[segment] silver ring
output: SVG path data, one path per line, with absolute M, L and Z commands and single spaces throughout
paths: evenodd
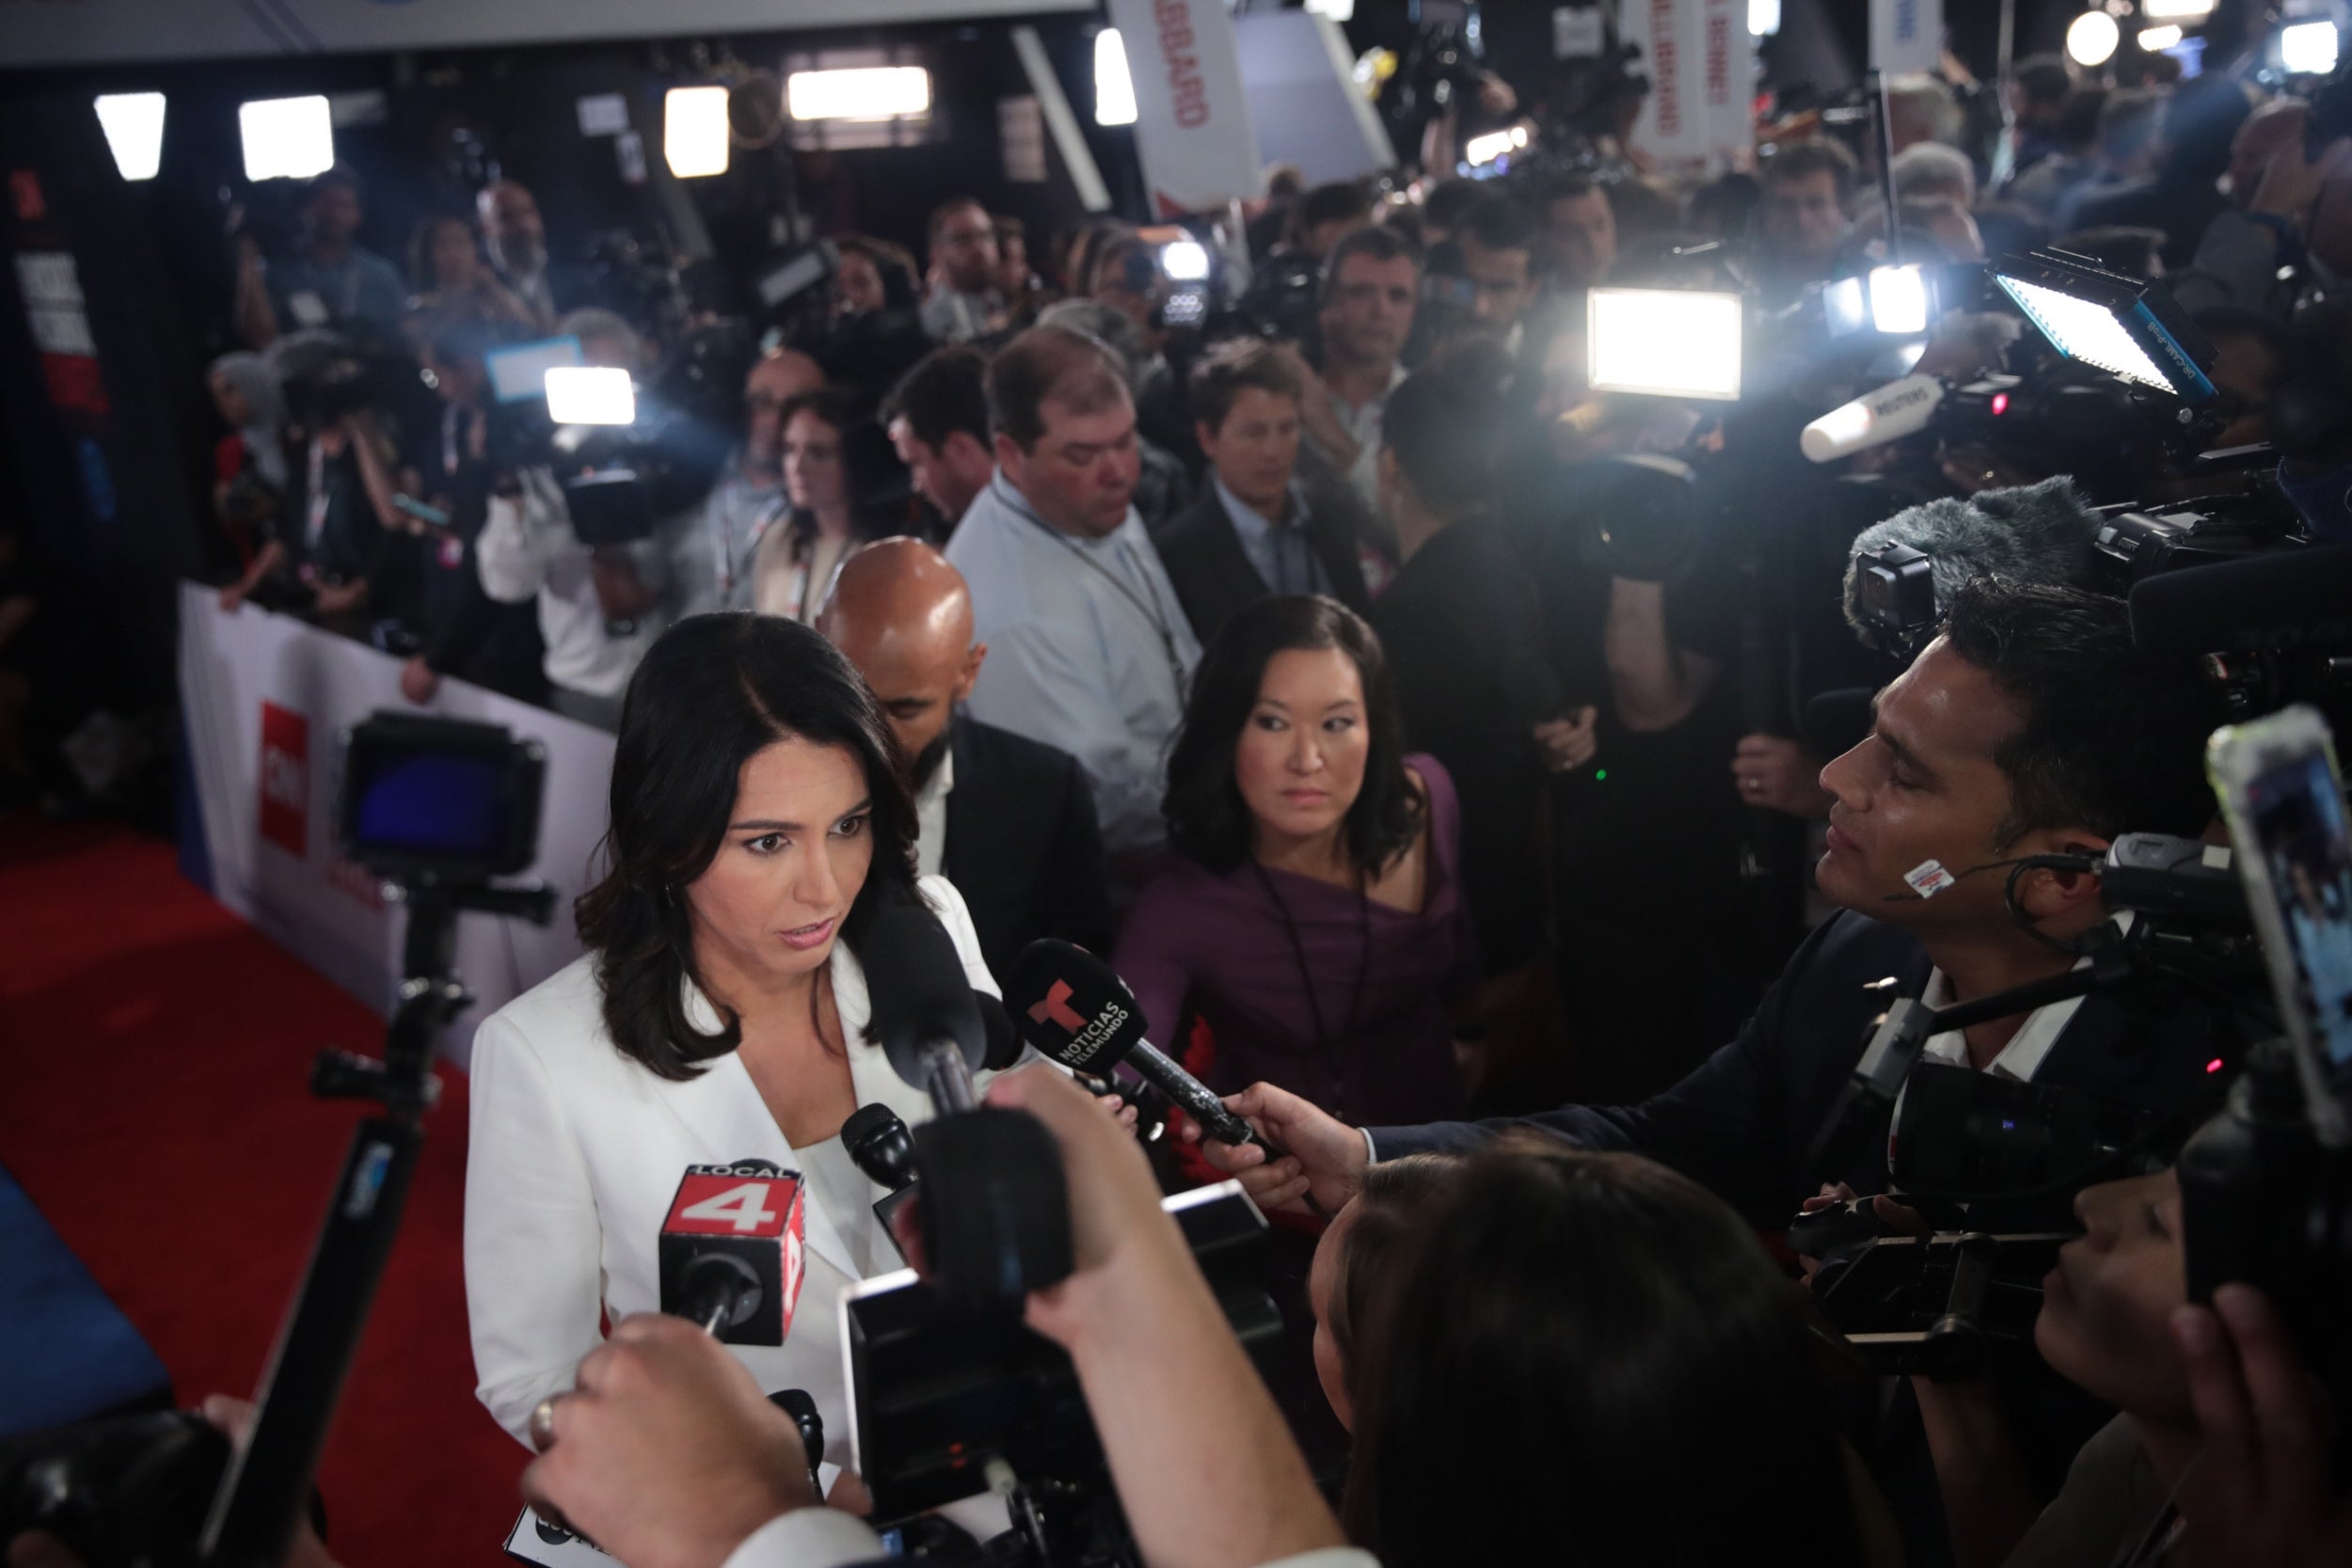
M 535 1451 L 543 1453 L 552 1445 L 555 1435 L 554 1431 L 555 1399 L 551 1397 L 540 1402 L 532 1411 L 527 1425 L 528 1433 Z

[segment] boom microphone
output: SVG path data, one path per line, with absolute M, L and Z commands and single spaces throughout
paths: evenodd
M 1996 577 L 2014 583 L 2055 586 L 2074 585 L 2084 573 L 2100 524 L 2062 475 L 2027 486 L 1985 490 L 1966 499 L 1939 498 L 1904 510 L 1862 531 L 1852 542 L 1844 590 L 1845 616 L 1857 634 L 1873 646 L 1886 646 L 1884 618 L 1871 614 L 1865 585 L 1884 553 L 1897 546 L 1926 556 L 1932 583 L 1934 620 L 1939 621 L 1961 588 L 1979 577 Z
M 689 1165 L 662 1226 L 658 1250 L 660 1310 L 694 1322 L 723 1343 L 775 1346 L 785 1343 L 802 1285 L 806 1204 L 800 1176 L 765 1161 L 748 1160 L 726 1165 Z

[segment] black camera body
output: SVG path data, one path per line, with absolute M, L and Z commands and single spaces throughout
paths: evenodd
M 930 1283 L 897 1274 L 856 1286 L 843 1301 L 843 1339 L 849 1370 L 855 1451 L 880 1519 L 901 1519 L 1014 1481 L 1024 1489 L 1089 1497 L 1115 1507 L 1091 1418 L 1067 1354 L 1023 1324 L 1017 1308 L 957 1307 Z M 1241 1341 L 1262 1365 L 1279 1351 L 1282 1324 L 1265 1284 L 1265 1221 L 1233 1183 L 1165 1199 Z

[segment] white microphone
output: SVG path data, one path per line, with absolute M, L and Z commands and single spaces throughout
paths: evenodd
M 1948 391 L 1943 380 L 1931 374 L 1915 373 L 1889 383 L 1833 410 L 1805 426 L 1800 439 L 1804 455 L 1816 464 L 1825 464 L 1924 430 Z

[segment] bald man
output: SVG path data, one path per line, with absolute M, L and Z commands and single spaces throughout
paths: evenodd
M 1028 942 L 1053 936 L 1103 953 L 1112 933 L 1103 851 L 1090 787 L 1080 765 L 1066 752 L 971 719 L 961 710 L 988 654 L 975 639 L 973 613 L 964 578 L 935 548 L 910 537 L 871 543 L 846 559 L 816 625 L 866 677 L 911 762 L 918 809 L 920 869 L 946 876 L 964 895 L 991 971 L 1000 975 Z
M 783 473 L 783 408 L 793 397 L 823 388 L 823 372 L 813 357 L 781 347 L 759 358 L 747 374 L 744 391 L 744 438 L 705 502 L 703 527 L 693 531 L 680 548 L 675 568 L 683 591 L 682 614 L 712 610 L 749 610 L 755 608 L 756 574 L 754 567 L 761 541 L 789 512 Z

